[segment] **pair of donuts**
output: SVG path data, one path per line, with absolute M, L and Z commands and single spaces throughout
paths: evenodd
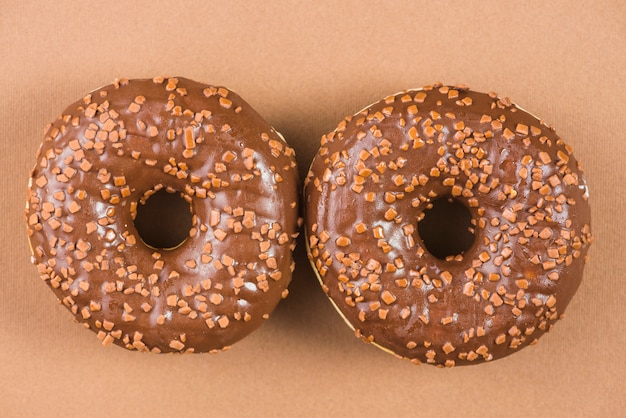
M 566 144 L 543 122 L 499 96 L 439 84 L 390 96 L 343 120 L 333 132 L 324 136 L 304 183 L 306 247 L 309 259 L 325 293 L 358 337 L 411 362 L 449 366 L 478 363 L 503 357 L 533 343 L 558 320 L 579 285 L 591 237 L 588 194 L 582 170 Z M 104 344 L 116 344 L 132 350 L 158 352 L 213 352 L 225 349 L 259 327 L 286 294 L 294 267 L 292 253 L 302 220 L 298 216 L 298 180 L 293 148 L 246 103 L 227 88 L 208 86 L 182 78 L 157 78 L 150 80 L 121 80 L 95 91 L 66 109 L 48 128 L 30 179 L 26 218 L 33 259 L 42 278 L 81 324 L 97 333 Z M 157 194 L 179 196 L 191 220 L 188 233 L 179 243 L 153 244 L 139 228 L 138 214 Z M 432 234 L 425 225 L 449 204 L 467 215 L 467 223 L 451 229 L 436 225 Z M 460 217 L 443 213 L 443 226 Z

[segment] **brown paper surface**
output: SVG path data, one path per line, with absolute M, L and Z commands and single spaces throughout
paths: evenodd
M 624 103 L 626 80 L 626 8 L 622 1 L 586 2 L 392 2 L 278 2 L 75 2 L 60 0 L 56 2 L 0 2 L 0 184 L 2 221 L 0 247 L 0 415 L 5 416 L 256 416 L 623 416 L 626 404 L 623 380 L 625 294 L 626 198 Z M 143 355 L 115 347 L 103 347 L 93 334 L 75 324 L 31 266 L 23 216 L 27 178 L 45 126 L 71 102 L 118 77 L 151 77 L 157 75 L 177 75 L 228 87 L 239 93 L 285 136 L 296 151 L 301 175 L 305 174 L 322 134 L 333 129 L 341 118 L 388 94 L 440 81 L 449 84 L 464 83 L 479 91 L 494 90 L 550 123 L 571 146 L 585 168 L 591 194 L 594 241 L 582 284 L 562 321 L 536 345 L 507 358 L 479 366 L 444 369 L 402 361 L 356 339 L 323 294 L 307 262 L 302 240 L 296 254 L 297 265 L 289 295 L 262 328 L 226 352 L 215 355 Z

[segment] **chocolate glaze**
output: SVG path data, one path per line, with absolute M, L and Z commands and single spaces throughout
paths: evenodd
M 436 85 L 389 96 L 341 122 L 333 132 L 324 136 L 305 182 L 306 231 L 309 256 L 323 288 L 346 321 L 362 339 L 416 363 L 425 362 L 441 366 L 472 364 L 501 358 L 537 341 L 560 318 L 580 283 L 591 235 L 587 186 L 581 170 L 570 149 L 549 126 L 505 99 L 459 87 Z M 429 253 L 418 234 L 417 223 L 433 200 L 449 196 L 469 208 L 476 241 L 466 252 L 440 260 Z
M 156 78 L 152 80 L 121 80 L 93 92 L 68 107 L 46 131 L 29 184 L 26 218 L 33 259 L 43 279 L 77 320 L 96 333 L 104 344 L 114 343 L 132 350 L 159 352 L 206 352 L 224 349 L 259 327 L 286 294 L 294 266 L 291 256 L 297 234 L 298 181 L 294 153 L 274 129 L 238 95 L 222 87 L 207 86 L 184 78 Z M 153 249 L 144 244 L 133 223 L 139 205 L 161 187 L 179 194 L 190 203 L 193 225 L 185 242 L 173 249 Z

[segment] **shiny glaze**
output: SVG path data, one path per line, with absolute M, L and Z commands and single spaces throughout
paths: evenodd
M 114 343 L 133 350 L 160 352 L 206 352 L 226 348 L 259 327 L 286 293 L 293 269 L 292 254 L 297 234 L 297 172 L 293 151 L 265 120 L 234 92 L 180 78 L 146 80 L 119 80 L 94 92 L 68 107 L 48 129 L 32 172 L 26 214 L 33 259 L 43 279 L 79 321 L 95 332 L 105 344 Z M 137 204 L 161 187 L 181 194 L 190 204 L 194 217 L 189 237 L 175 249 L 153 249 L 144 244 L 133 225 Z M 221 215 L 212 222 L 212 211 Z
M 388 97 L 341 122 L 335 131 L 324 136 L 305 182 L 306 231 L 309 256 L 323 287 L 341 314 L 360 338 L 407 359 L 444 366 L 469 364 L 501 358 L 533 343 L 561 316 L 580 283 L 591 235 L 587 186 L 579 166 L 567 145 L 543 122 L 497 95 L 478 93 L 462 87 L 435 85 Z M 418 233 L 417 222 L 434 199 L 450 196 L 470 208 L 475 235 L 474 244 L 465 253 L 442 260 L 429 254 Z

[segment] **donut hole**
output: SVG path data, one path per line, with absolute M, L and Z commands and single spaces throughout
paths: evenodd
M 419 235 L 426 249 L 434 256 L 443 260 L 461 255 L 473 245 L 475 238 L 473 231 L 472 218 L 470 211 L 464 204 L 449 196 L 435 199 L 431 202 L 432 206 L 426 209 L 423 213 L 422 219 L 418 222 L 417 227 Z
M 182 198 L 181 194 L 176 192 L 161 189 L 150 195 L 145 202 L 140 201 L 137 207 L 137 213 L 134 222 L 135 227 L 144 243 L 149 246 L 156 249 L 169 250 L 179 247 L 186 239 L 192 226 L 192 212 L 190 204 Z

